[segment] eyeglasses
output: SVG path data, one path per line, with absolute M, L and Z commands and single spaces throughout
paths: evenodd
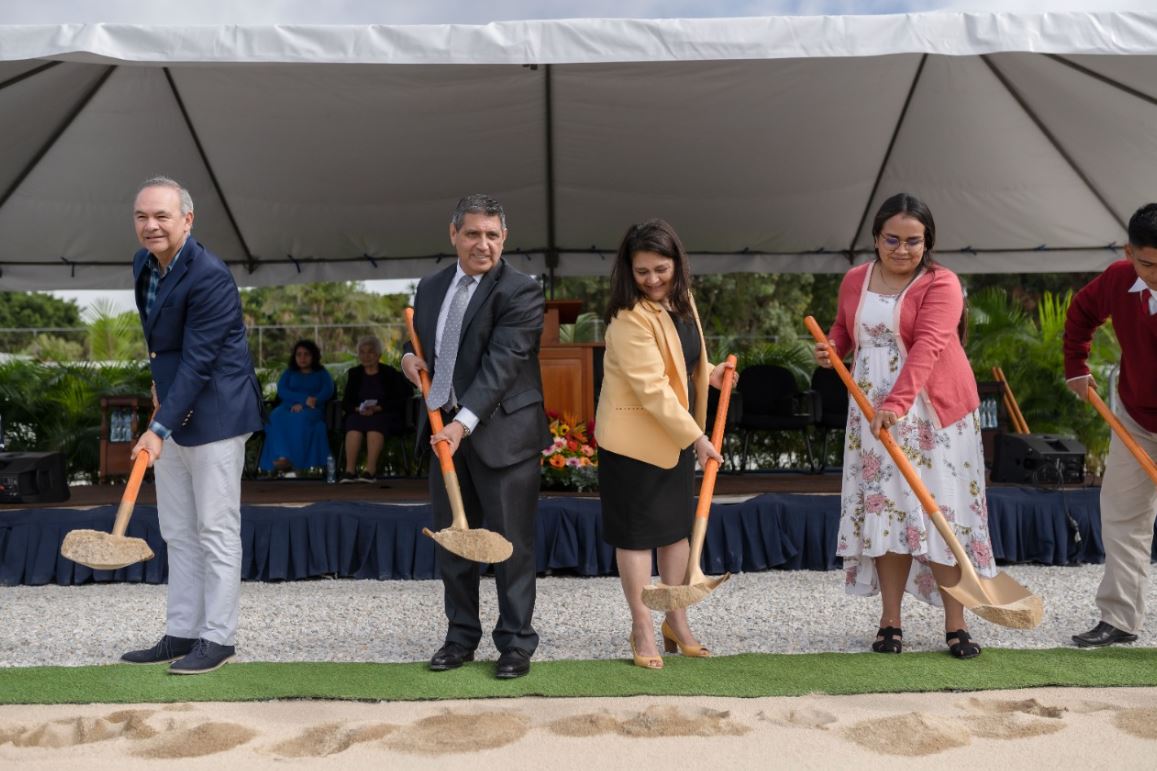
M 924 239 L 917 237 L 903 240 L 891 235 L 881 235 L 880 239 L 882 243 L 888 251 L 897 251 L 901 245 L 907 246 L 909 252 L 914 252 L 920 249 L 924 246 Z

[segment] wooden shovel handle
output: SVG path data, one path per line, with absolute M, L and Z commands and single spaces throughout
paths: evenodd
M 119 505 L 112 533 L 116 537 L 123 537 L 127 528 L 146 471 L 150 460 L 150 452 L 142 448 L 138 453 L 131 470 L 126 487 Z
M 1001 367 L 995 365 L 992 369 L 994 376 L 1002 385 L 1003 400 L 1016 433 L 1026 434 L 1030 433 L 1029 428 L 1009 383 Z
M 404 312 L 410 340 L 415 353 L 420 359 L 425 360 L 421 344 L 417 335 L 413 320 L 414 312 L 413 307 L 407 307 Z M 448 441 L 441 441 L 435 444 L 435 451 L 438 457 L 443 473 L 455 471 Z M 440 410 L 428 408 L 428 415 L 433 434 L 441 432 L 444 426 Z M 420 385 L 423 401 L 427 397 L 430 389 L 430 378 L 427 370 L 419 370 Z
M 434 449 L 439 461 L 445 486 L 451 507 L 452 519 L 452 527 L 456 529 L 468 529 L 468 522 L 454 463 L 448 440 L 436 442 Z M 403 311 L 413 351 L 419 358 L 425 360 L 420 342 L 414 324 L 414 308 L 408 307 Z M 428 415 L 433 435 L 442 432 L 444 425 L 440 410 L 427 408 Z M 419 370 L 419 377 L 422 396 L 424 402 L 430 390 L 430 379 L 427 370 Z
M 931 495 L 890 433 L 888 429 L 881 429 L 879 438 L 912 489 L 959 564 L 963 574 L 976 576 L 972 565 Z M 807 316 L 804 320 L 805 326 L 818 343 L 828 346 L 830 361 L 867 420 L 871 421 L 875 414 L 873 407 L 853 379 L 823 331 L 813 317 Z
M 710 440 L 717 452 L 721 452 L 726 420 L 735 374 L 736 356 L 730 354 L 725 361 L 732 366 L 725 371 L 714 423 Z M 700 518 L 707 518 L 709 514 L 713 492 L 720 463 L 716 460 L 710 457 L 705 466 L 695 517 Z
M 1157 485 L 1157 464 L 1136 441 L 1128 430 L 1111 411 L 1093 388 L 1089 386 L 1087 390 L 1088 400 L 1107 423 L 1122 442 L 1126 446 L 1153 481 Z

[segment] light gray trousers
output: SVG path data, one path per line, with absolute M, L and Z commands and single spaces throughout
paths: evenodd
M 1100 497 L 1102 537 L 1106 554 L 1104 575 L 1095 599 L 1103 621 L 1129 633 L 1137 633 L 1144 624 L 1146 584 L 1149 572 L 1155 520 L 1157 516 L 1157 487 L 1118 436 L 1112 435 Z M 1124 409 L 1118 409 L 1117 414 L 1123 424 L 1151 458 L 1157 459 L 1157 434 L 1147 431 L 1136 423 Z
M 154 466 L 160 529 L 168 551 L 168 571 L 167 634 L 184 638 L 201 638 L 223 645 L 234 645 L 237 626 L 242 552 L 240 533 L 240 492 L 245 446 L 249 433 L 199 446 L 185 447 L 168 438 Z

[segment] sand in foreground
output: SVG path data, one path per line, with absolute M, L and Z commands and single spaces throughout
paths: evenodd
M 959 693 L 784 697 L 758 699 L 642 697 L 619 699 L 521 699 L 473 701 L 367 703 L 310 701 L 152 705 L 0 706 L 0 766 L 142 769 L 159 767 L 204 768 L 243 767 L 446 768 L 448 763 L 469 763 L 472 769 L 658 767 L 669 762 L 672 768 L 822 768 L 851 767 L 928 768 L 931 762 L 949 767 L 961 761 L 978 768 L 1017 767 L 1153 768 L 1157 749 L 1157 688 L 1053 689 Z

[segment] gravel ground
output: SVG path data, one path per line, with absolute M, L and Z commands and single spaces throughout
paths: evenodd
M 439 581 L 322 580 L 281 583 L 246 583 L 242 584 L 238 661 L 354 661 L 391 662 L 425 660 L 440 644 L 445 629 Z M 718 655 L 752 652 L 856 652 L 866 650 L 878 623 L 879 599 L 845 596 L 842 587 L 842 572 L 772 571 L 737 575 L 690 611 L 693 630 Z M 81 665 L 111 663 L 125 650 L 152 645 L 163 631 L 166 586 L 128 584 L 0 588 L 0 666 Z M 539 580 L 535 626 L 542 638 L 536 660 L 626 658 L 629 618 L 617 578 L 548 577 Z M 1009 630 L 970 616 L 973 636 L 985 646 L 1011 648 L 1048 648 L 1071 645 L 1070 635 L 1089 629 L 1098 619 L 1093 597 L 1102 573 L 1101 566 L 1055 567 L 1017 565 L 1006 572 L 1046 600 L 1046 620 L 1035 630 Z M 941 612 L 909 597 L 905 603 L 905 650 L 944 650 Z M 497 618 L 493 579 L 484 579 L 481 594 L 484 629 Z M 1157 647 L 1156 623 L 1140 633 L 1139 646 Z M 497 657 L 488 634 L 479 648 L 480 659 Z M 1149 582 L 1148 606 L 1157 608 L 1157 589 Z

